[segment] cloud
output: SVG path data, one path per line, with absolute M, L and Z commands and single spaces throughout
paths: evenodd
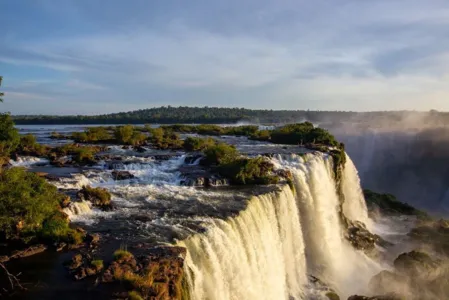
M 12 68 L 23 66 L 34 66 L 59 72 L 60 78 L 56 84 L 41 84 L 37 86 L 16 85 L 6 87 L 12 91 L 57 98 L 59 102 L 73 103 L 74 98 L 82 103 L 97 102 L 97 110 L 102 108 L 107 101 L 120 110 L 129 110 L 128 106 L 147 107 L 163 104 L 179 105 L 239 106 L 273 108 L 297 108 L 350 110 L 435 108 L 449 111 L 448 91 L 445 84 L 449 74 L 449 42 L 446 38 L 449 33 L 449 5 L 443 0 L 424 2 L 416 0 L 342 1 L 299 1 L 285 0 L 277 2 L 248 0 L 244 2 L 233 0 L 221 3 L 200 0 L 184 5 L 177 1 L 136 2 L 128 6 L 112 0 L 107 9 L 90 2 L 66 0 L 53 6 L 44 6 L 45 13 L 53 15 L 59 12 L 73 22 L 81 22 L 77 31 L 70 23 L 62 34 L 43 33 L 33 38 L 21 39 L 19 34 L 6 38 L 8 47 L 0 47 L 0 61 Z M 62 104 L 62 111 L 42 106 L 37 109 L 65 112 Z M 46 78 L 27 78 L 26 80 L 44 80 Z M 70 4 L 71 10 L 64 9 L 64 4 Z M 14 110 L 20 112 L 21 108 L 17 105 Z

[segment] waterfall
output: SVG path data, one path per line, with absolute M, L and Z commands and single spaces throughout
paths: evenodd
M 79 202 L 73 202 L 69 204 L 69 206 L 63 209 L 63 212 L 66 213 L 71 220 L 76 216 L 82 215 L 86 215 L 92 213 L 91 206 L 92 208 L 92 206 L 91 202 L 87 201 L 81 201 Z
M 289 187 L 285 186 L 281 191 L 255 197 L 250 200 L 247 209 L 243 211 L 236 217 L 225 220 L 211 220 L 211 227 L 206 233 L 195 235 L 181 243 L 189 250 L 186 259 L 188 281 L 190 286 L 192 299 L 224 300 L 229 299 L 288 299 L 289 295 L 300 300 L 304 294 L 303 288 L 306 282 L 306 267 L 301 227 L 295 199 Z
M 363 253 L 354 249 L 345 239 L 343 235 L 344 230 L 340 217 L 340 203 L 333 171 L 333 163 L 331 157 L 320 152 L 301 156 L 295 155 L 279 155 L 271 160 L 276 168 L 289 169 L 293 176 L 294 192 L 286 185 L 280 191 L 252 198 L 245 210 L 236 217 L 225 220 L 210 220 L 211 224 L 206 233 L 196 234 L 182 243 L 188 250 L 186 262 L 188 280 L 192 299 L 327 299 L 318 297 L 306 280 L 308 274 L 316 276 L 335 289 L 343 299 L 351 294 L 366 292 L 369 279 L 382 269 Z M 360 203 L 363 199 L 356 170 L 352 169 L 353 163 L 348 159 L 348 170 L 344 169 L 342 191 L 347 202 L 342 210 L 356 220 L 368 220 L 366 207 Z
M 367 226 L 368 230 L 372 228 L 371 220 L 369 219 L 366 204 L 361 187 L 357 169 L 351 159 L 347 155 L 347 158 L 343 173 L 342 180 L 342 186 L 343 192 L 345 196 L 345 201 L 343 204 L 343 212 L 346 217 L 352 220 L 362 221 Z

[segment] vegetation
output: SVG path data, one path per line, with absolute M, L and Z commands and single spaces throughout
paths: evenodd
M 162 128 L 149 128 L 150 136 L 149 140 L 153 145 L 155 147 L 159 149 L 182 149 L 183 145 L 183 141 L 180 138 L 179 134 L 176 133 L 171 130 Z
M 189 152 L 196 151 L 202 151 L 206 149 L 216 145 L 216 141 L 214 139 L 210 138 L 205 138 L 189 137 L 184 140 L 183 146 L 185 151 Z
M 15 151 L 18 146 L 20 142 L 20 136 L 17 130 L 14 126 L 14 123 L 9 114 L 0 114 L 0 161 L 1 165 L 7 163 L 11 154 Z
M 235 146 L 224 143 L 219 143 L 206 148 L 204 151 L 206 158 L 205 163 L 212 165 L 223 165 L 231 163 L 237 159 L 240 155 Z
M 36 138 L 35 136 L 31 134 L 27 134 L 20 137 L 20 141 L 16 151 L 19 154 L 25 155 L 40 156 L 45 156 L 48 154 L 49 148 L 38 143 L 37 144 Z
M 67 144 L 62 146 L 53 148 L 49 151 L 48 156 L 52 162 L 57 161 L 59 157 L 68 155 L 72 155 L 72 160 L 77 163 L 83 165 L 87 165 L 96 163 L 95 154 L 101 151 L 103 149 L 95 146 L 81 146 L 77 144 Z
M 273 165 L 265 159 L 261 157 L 255 158 L 241 158 L 235 159 L 231 161 L 220 165 L 219 170 L 220 174 L 230 179 L 231 183 L 244 185 L 245 184 L 273 184 L 278 183 L 279 177 L 275 175 L 272 175 Z
M 104 268 L 104 264 L 103 260 L 93 260 L 89 263 L 97 270 L 100 270 Z
M 34 237 L 39 236 L 48 241 L 62 241 L 74 243 L 78 243 L 82 240 L 82 236 L 69 227 L 69 222 L 60 211 L 60 204 L 66 196 L 57 192 L 57 188 L 48 183 L 44 179 L 33 173 L 29 172 L 22 168 L 10 168 L 0 172 L 0 225 L 1 239 L 4 240 L 16 239 L 29 240 Z
M 125 125 L 127 126 L 122 126 L 116 127 L 114 133 L 116 142 L 120 144 L 131 145 L 136 146 L 144 144 L 147 139 L 146 135 L 138 131 L 131 125 Z
M 382 212 L 388 214 L 393 214 L 414 215 L 421 219 L 432 219 L 426 212 L 419 210 L 408 204 L 398 201 L 394 195 L 388 194 L 382 194 L 371 191 L 372 190 L 364 190 L 364 194 L 367 205 L 370 209 L 378 209 Z
M 128 251 L 123 249 L 118 249 L 120 250 L 116 250 L 113 255 L 113 259 L 116 261 L 124 260 L 128 260 L 128 259 L 133 257 L 133 255 L 132 253 Z
M 105 208 L 106 209 L 111 207 L 111 195 L 106 189 L 102 188 L 99 187 L 95 188 L 88 186 L 83 186 L 83 187 L 78 193 L 79 198 L 92 202 L 93 205 L 101 208 Z
M 320 144 L 330 146 L 338 146 L 338 142 L 335 140 L 334 136 L 330 134 L 327 130 L 313 126 L 313 124 L 309 122 L 303 122 L 305 123 L 290 124 L 274 130 L 271 133 L 271 142 L 278 144 L 294 144 L 298 145 L 313 144 Z

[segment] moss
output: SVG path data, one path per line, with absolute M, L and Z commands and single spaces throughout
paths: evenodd
M 340 300 L 340 297 L 334 292 L 328 292 L 327 291 L 326 296 L 329 300 Z
M 96 270 L 100 270 L 104 268 L 104 264 L 103 260 L 94 260 L 90 263 Z
M 113 259 L 116 261 L 122 260 L 126 260 L 132 258 L 133 256 L 133 254 L 127 250 L 119 249 L 120 250 L 116 250 L 113 255 Z

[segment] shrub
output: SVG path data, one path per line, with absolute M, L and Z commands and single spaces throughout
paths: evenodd
M 47 154 L 48 152 L 48 147 L 46 147 L 40 144 L 38 144 L 35 136 L 31 134 L 27 134 L 20 137 L 20 141 L 16 151 L 20 154 L 28 155 L 43 156 Z
M 235 126 L 225 127 L 224 130 L 224 134 L 226 135 L 245 136 L 249 137 L 252 136 L 258 132 L 258 128 L 260 127 L 253 125 L 245 125 L 243 126 Z
M 213 146 L 217 143 L 216 142 L 215 140 L 211 138 L 203 138 L 189 137 L 184 140 L 184 144 L 183 144 L 185 152 L 186 151 L 201 151 Z
M 16 128 L 14 127 L 14 123 L 11 118 L 9 114 L 0 114 L 0 156 L 2 164 L 8 161 L 11 153 L 15 151 L 18 146 L 20 141 L 20 137 L 18 132 Z
M 150 140 L 154 147 L 161 149 L 169 149 L 167 148 L 176 149 L 181 149 L 183 145 L 183 141 L 180 139 L 179 134 L 177 134 L 170 130 L 164 130 L 164 128 L 160 127 L 161 128 L 151 129 L 151 135 Z
M 90 263 L 95 269 L 100 270 L 104 268 L 104 265 L 103 260 L 92 260 L 94 261 L 90 261 L 92 262 Z
M 239 152 L 237 150 L 234 146 L 226 144 L 227 143 L 219 143 L 213 146 L 212 146 L 205 149 L 204 152 L 206 156 L 206 163 L 210 164 L 214 164 L 218 165 L 230 163 L 240 156 Z
M 42 229 L 39 231 L 39 235 L 45 240 L 49 242 L 64 242 L 77 245 L 83 242 L 85 236 L 81 232 L 76 230 L 69 227 L 69 221 L 64 214 L 60 212 L 57 212 L 43 222 Z
M 273 143 L 284 144 L 321 144 L 331 146 L 338 146 L 339 144 L 335 139 L 327 130 L 320 128 L 315 128 L 312 123 L 308 122 L 303 123 L 290 124 L 274 130 L 271 133 L 271 140 Z
M 11 238 L 15 236 L 19 236 L 23 233 L 38 231 L 42 226 L 44 221 L 53 217 L 57 212 L 59 208 L 59 203 L 63 200 L 64 196 L 58 192 L 56 187 L 48 183 L 44 179 L 33 173 L 29 172 L 22 168 L 12 168 L 4 170 L 0 173 L 0 229 L 4 234 L 6 238 Z
M 120 126 L 115 128 L 114 135 L 117 142 L 123 144 L 129 144 L 133 136 L 134 132 L 134 126 L 130 125 L 126 125 L 124 126 Z
M 249 137 L 250 139 L 262 141 L 269 141 L 271 138 L 271 131 L 269 130 L 259 130 L 261 131 L 257 131 Z
M 85 143 L 94 142 L 111 141 L 112 137 L 108 129 L 108 128 L 100 126 L 101 127 L 91 127 L 87 128 L 84 132 L 76 132 L 72 133 L 72 139 L 74 139 L 76 143 L 77 142 Z
M 229 163 L 220 166 L 219 171 L 222 175 L 230 179 L 232 183 L 237 184 L 273 184 L 278 183 L 279 177 L 275 175 L 272 175 L 273 165 L 268 161 L 261 157 L 256 158 L 240 158 Z
M 101 148 L 97 146 L 81 146 L 77 144 L 67 144 L 60 147 L 56 147 L 50 150 L 48 155 L 51 160 L 53 160 L 60 156 L 72 155 L 72 160 L 80 164 L 93 164 L 96 162 L 95 158 L 95 154 L 101 151 Z
M 106 189 L 102 188 L 99 187 L 95 188 L 88 186 L 83 186 L 83 188 L 78 192 L 78 196 L 82 199 L 92 202 L 93 205 L 104 208 L 109 208 L 111 205 L 111 195 Z
M 126 260 L 133 257 L 133 255 L 132 253 L 128 251 L 123 249 L 118 249 L 120 250 L 116 250 L 113 255 L 113 258 L 115 261 Z

